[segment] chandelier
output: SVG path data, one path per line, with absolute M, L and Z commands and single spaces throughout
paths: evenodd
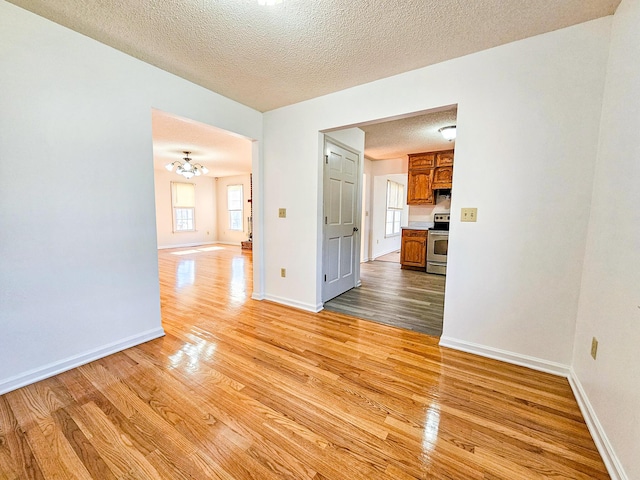
M 167 164 L 165 167 L 168 171 L 172 171 L 175 166 L 176 168 L 176 173 L 181 175 L 188 179 L 205 174 L 209 172 L 208 168 L 197 163 L 192 163 L 192 159 L 188 157 L 191 152 L 187 151 L 184 151 L 185 157 L 183 158 L 184 162 L 177 160 L 173 162 Z

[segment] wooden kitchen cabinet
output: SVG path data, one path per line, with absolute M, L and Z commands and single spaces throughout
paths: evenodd
M 433 205 L 435 199 L 434 190 L 451 188 L 452 181 L 454 150 L 447 150 L 438 152 L 426 152 L 413 154 L 409 154 L 407 194 L 407 205 Z
M 453 166 L 454 152 L 453 150 L 447 150 L 449 151 L 436 152 L 436 167 L 440 167 Z
M 409 170 L 421 169 L 425 169 L 432 168 L 436 166 L 436 152 L 426 152 L 428 153 L 410 154 L 409 157 Z
M 401 257 L 400 262 L 403 269 L 425 270 L 426 266 L 426 254 L 428 231 L 424 230 L 402 229 L 401 248 Z
M 432 182 L 433 169 L 429 168 L 424 170 L 414 170 L 408 172 L 407 195 L 407 205 L 434 205 L 434 198 Z
M 434 169 L 433 178 L 432 189 L 450 189 L 452 185 L 452 174 L 453 166 L 444 166 L 442 167 L 437 167 Z

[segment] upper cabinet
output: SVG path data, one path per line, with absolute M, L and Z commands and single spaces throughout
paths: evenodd
M 435 197 L 434 190 L 451 188 L 452 179 L 454 150 L 448 150 L 446 151 L 409 154 L 407 198 L 407 205 L 433 205 Z
M 415 169 L 413 170 L 409 170 L 408 175 L 407 198 L 407 205 L 430 205 L 434 204 L 434 197 L 432 185 L 433 169 L 419 170 Z

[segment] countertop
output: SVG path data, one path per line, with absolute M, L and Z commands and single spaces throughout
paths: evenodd
M 429 230 L 434 228 L 434 223 L 432 222 L 410 222 L 407 226 L 403 226 L 402 229 L 417 230 Z

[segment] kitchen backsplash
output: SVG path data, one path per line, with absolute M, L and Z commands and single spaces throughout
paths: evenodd
M 450 211 L 451 199 L 450 195 L 440 195 L 436 197 L 436 205 L 410 205 L 409 208 L 409 219 L 408 217 L 409 224 L 418 224 L 430 222 L 433 222 L 433 217 L 434 213 L 446 213 Z

